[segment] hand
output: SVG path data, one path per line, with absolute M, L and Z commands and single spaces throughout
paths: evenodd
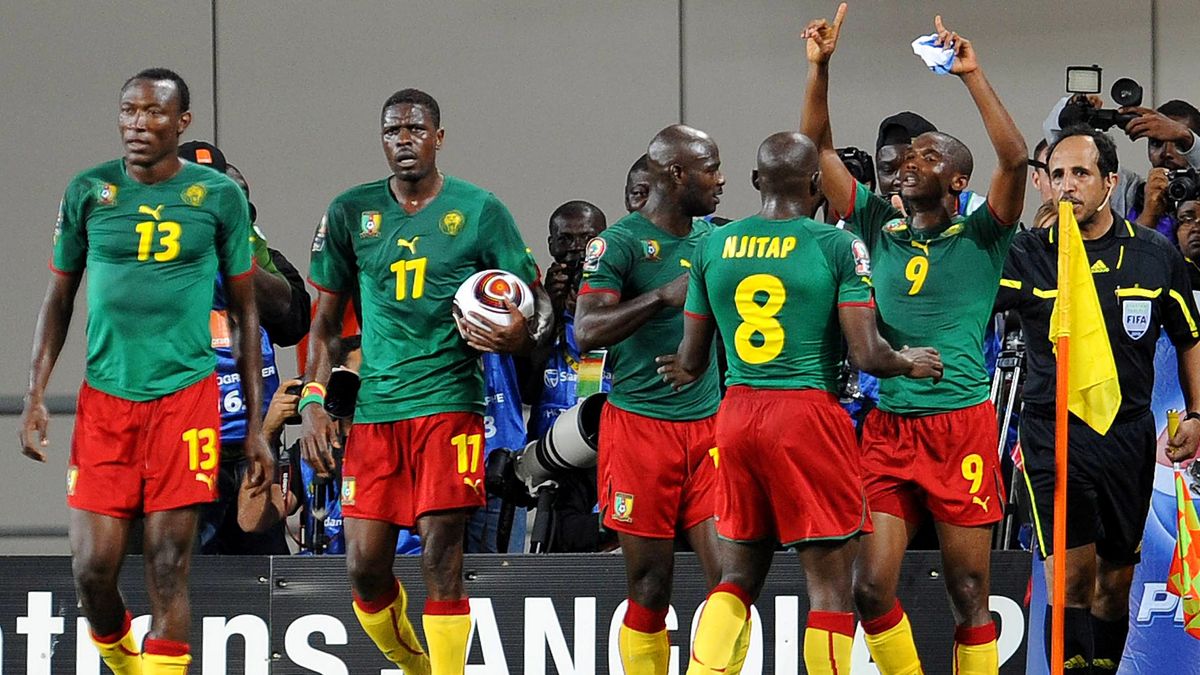
M 674 353 L 657 357 L 655 362 L 660 365 L 657 371 L 662 377 L 663 381 L 671 385 L 674 391 L 678 391 L 684 386 L 693 382 L 698 378 L 696 376 L 678 367 L 676 355 Z
M 1168 117 L 1152 109 L 1141 107 L 1123 107 L 1118 110 L 1123 114 L 1135 114 L 1140 115 L 1128 123 L 1125 128 L 1125 132 L 1131 140 L 1138 140 L 1142 138 L 1149 138 L 1165 142 L 1172 142 L 1190 148 L 1192 140 L 1192 132 L 1187 126 Z
M 688 274 L 684 273 L 671 282 L 655 290 L 663 304 L 668 307 L 683 307 L 686 296 L 688 281 Z
M 1166 193 L 1169 182 L 1169 175 L 1166 168 L 1152 168 L 1148 174 L 1144 189 L 1144 211 L 1160 217 L 1168 211 L 1168 201 Z
M 969 40 L 952 31 L 945 28 L 940 15 L 935 17 L 935 26 L 937 37 L 934 44 L 940 47 L 952 49 L 956 55 L 951 67 L 951 73 L 961 76 L 979 70 L 979 64 L 974 50 Z
M 1200 419 L 1182 419 L 1175 435 L 1168 439 L 1168 446 L 1166 450 L 1166 456 L 1174 462 L 1181 462 L 1194 456 L 1197 449 L 1197 444 L 1200 440 Z
M 460 332 L 472 348 L 483 352 L 510 353 L 522 352 L 528 348 L 532 341 L 528 328 L 528 322 L 517 306 L 510 301 L 504 300 L 510 323 L 506 326 L 497 323 L 480 314 L 474 312 L 470 314 L 474 321 L 461 317 L 456 317 Z
M 337 434 L 337 425 L 320 405 L 311 404 L 304 407 L 301 411 L 302 422 L 300 435 L 301 457 L 313 467 L 316 474 L 323 478 L 329 477 L 337 467 L 330 448 L 340 448 L 341 444 Z
M 556 312 L 560 312 L 565 306 L 571 290 L 572 275 L 567 266 L 554 262 L 547 269 L 544 284 L 547 293 L 550 297 Z
M 806 57 L 810 63 L 818 65 L 827 63 L 836 49 L 837 42 L 848 5 L 844 2 L 839 5 L 832 26 L 824 19 L 818 19 L 810 22 L 800 36 L 806 40 Z
M 910 348 L 906 346 L 900 351 L 901 355 L 909 361 L 911 365 L 907 377 L 914 379 L 932 378 L 935 383 L 941 381 L 943 374 L 943 365 L 937 349 L 926 347 Z
M 34 460 L 41 462 L 46 462 L 46 456 L 42 449 L 48 447 L 48 439 L 47 432 L 49 420 L 48 411 L 41 398 L 27 395 L 21 417 L 21 430 L 19 434 L 22 448 L 22 454 Z M 35 433 L 38 439 L 35 443 Z
M 243 444 L 245 456 L 250 465 L 245 478 L 246 485 L 251 488 L 257 488 L 273 480 L 275 473 L 275 463 L 273 455 L 268 446 L 263 434 L 261 432 L 248 435 Z
M 272 396 L 268 409 L 263 421 L 263 432 L 265 437 L 274 438 L 282 430 L 286 419 L 295 415 L 300 397 L 298 394 L 291 394 L 287 392 L 287 388 L 301 385 L 302 381 L 298 379 L 290 379 L 281 383 Z

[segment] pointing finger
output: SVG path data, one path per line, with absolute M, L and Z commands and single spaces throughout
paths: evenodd
M 935 27 L 936 31 L 940 34 L 947 32 L 942 21 L 941 15 L 935 15 Z
M 847 11 L 847 3 L 843 2 L 838 7 L 833 24 L 833 30 L 835 37 L 839 32 Z

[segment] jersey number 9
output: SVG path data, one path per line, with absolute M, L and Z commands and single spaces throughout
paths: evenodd
M 905 273 L 906 279 L 913 283 L 908 292 L 908 295 L 915 295 L 920 292 L 926 279 L 929 267 L 929 262 L 928 258 L 921 256 L 917 256 L 910 259 L 906 266 Z

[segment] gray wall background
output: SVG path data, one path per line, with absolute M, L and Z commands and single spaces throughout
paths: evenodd
M 711 132 L 721 147 L 728 182 L 720 213 L 734 217 L 757 210 L 757 197 L 748 180 L 758 142 L 768 134 L 797 125 L 806 69 L 799 33 L 810 17 L 832 16 L 836 1 L 788 0 L 565 0 L 285 2 L 281 0 L 113 1 L 105 3 L 0 3 L 0 128 L 1 312 L 0 400 L 12 407 L 25 390 L 30 339 L 46 281 L 51 232 L 61 192 L 73 173 L 120 154 L 115 105 L 120 83 L 141 68 L 158 64 L 180 71 L 192 88 L 194 119 L 189 138 L 214 140 L 245 173 L 270 242 L 306 271 L 310 234 L 329 200 L 348 186 L 386 174 L 378 142 L 378 107 L 393 90 L 413 85 L 438 97 L 447 134 L 440 167 L 491 189 L 508 204 L 539 259 L 545 261 L 545 224 L 554 206 L 575 197 L 595 202 L 614 220 L 620 216 L 624 172 L 659 128 L 680 120 Z M 1200 102 L 1194 67 L 1200 60 L 1200 4 L 1194 0 L 1093 0 L 997 2 L 896 0 L 852 3 L 832 75 L 831 100 L 836 143 L 872 149 L 878 120 L 894 111 L 915 109 L 971 146 L 976 156 L 975 188 L 984 192 L 995 161 L 968 93 L 956 79 L 935 77 L 910 53 L 909 41 L 931 30 L 934 13 L 974 42 L 989 78 L 1033 147 L 1048 107 L 1062 94 L 1065 65 L 1097 63 L 1105 68 L 1105 87 L 1118 77 L 1132 76 L 1145 86 L 1148 105 L 1175 97 Z M 72 419 L 60 414 L 52 421 L 50 464 L 40 467 L 16 455 L 17 417 L 2 417 L 10 442 L 0 494 L 0 552 L 65 552 L 63 488 Z M 71 397 L 83 375 L 83 302 L 49 392 Z M 1121 141 L 1122 162 L 1140 171 L 1147 169 L 1144 146 Z

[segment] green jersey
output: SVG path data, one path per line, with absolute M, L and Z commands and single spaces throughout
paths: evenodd
M 96 389 L 127 400 L 142 401 L 156 399 L 194 384 L 213 372 L 216 363 L 209 326 L 217 272 L 228 278 L 248 273 L 252 267 L 248 203 L 239 187 L 229 178 L 209 168 L 185 161 L 175 177 L 149 186 L 126 175 L 124 161 L 117 158 L 77 175 L 67 187 L 55 229 L 52 268 L 59 273 L 78 274 L 87 269 L 87 382 Z
M 608 400 L 619 408 L 643 416 L 669 420 L 694 420 L 712 416 L 720 405 L 717 369 L 711 368 L 695 382 L 676 392 L 658 374 L 655 359 L 660 355 L 674 353 L 684 336 L 682 308 L 664 307 L 626 339 L 609 348 L 607 359 L 614 378 Z M 580 293 L 605 292 L 629 300 L 662 287 L 688 272 L 698 241 L 714 227 L 705 221 L 696 221 L 690 234 L 681 238 L 666 233 L 636 211 L 621 219 L 588 244 Z
M 873 307 L 870 282 L 870 261 L 865 244 L 849 233 L 808 218 L 769 220 L 757 215 L 725 225 L 702 239 L 693 257 L 685 311 L 690 315 L 715 320 L 725 346 L 728 366 L 727 384 L 769 389 L 816 389 L 835 392 L 843 351 L 838 309 L 841 304 Z
M 312 246 L 310 279 L 319 289 L 346 294 L 358 289 L 361 295 L 363 364 L 355 420 L 368 423 L 389 422 L 448 412 L 484 412 L 484 385 L 480 356 L 460 336 L 452 314 L 453 298 L 461 283 L 477 271 L 494 268 L 508 270 L 530 285 L 536 281 L 537 269 L 509 211 L 493 194 L 461 179 L 446 175 L 441 191 L 423 210 L 410 215 L 396 201 L 386 179 L 359 185 L 334 198 L 318 228 Z
M 865 240 L 873 260 L 875 293 L 881 319 L 880 332 L 894 348 L 928 346 L 939 350 L 944 367 L 944 376 L 938 384 L 929 379 L 890 378 L 880 380 L 879 408 L 896 414 L 923 415 L 953 411 L 981 403 L 990 396 L 990 379 L 984 363 L 983 346 L 986 325 L 991 317 L 1006 253 L 1016 228 L 998 223 L 989 206 L 982 206 L 966 217 L 956 216 L 939 231 L 916 231 L 890 203 L 858 184 L 853 212 L 846 219 L 847 228 Z

